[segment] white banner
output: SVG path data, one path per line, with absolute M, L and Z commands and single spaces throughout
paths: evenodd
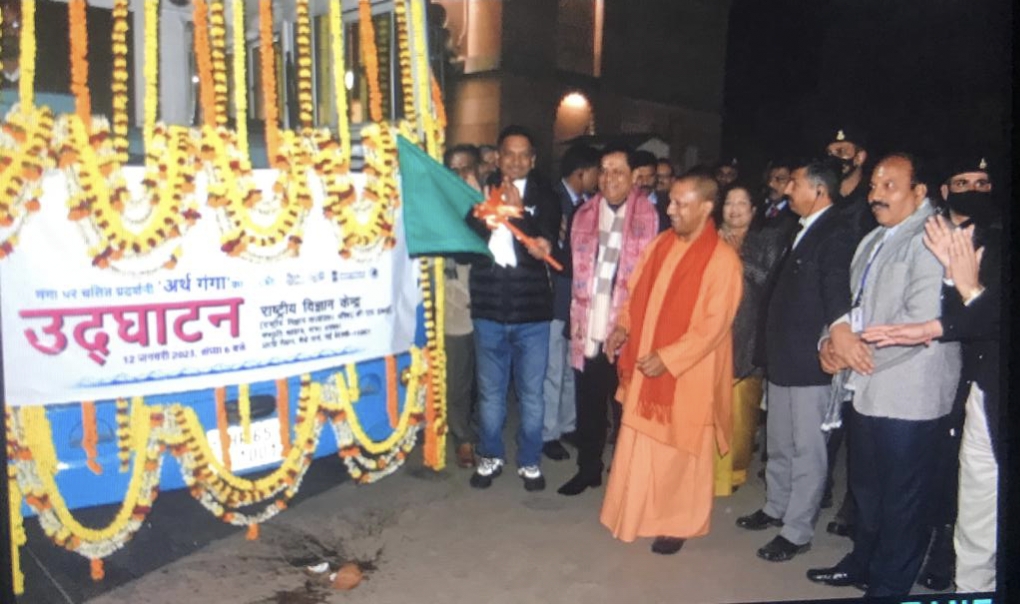
M 323 215 L 318 186 L 312 187 L 315 204 L 304 224 L 300 256 L 262 263 L 231 257 L 221 250 L 221 235 L 214 210 L 200 203 L 201 219 L 181 238 L 178 264 L 140 275 L 93 267 L 83 230 L 68 218 L 67 193 L 63 172 L 49 171 L 44 179 L 41 209 L 23 226 L 14 253 L 0 263 L 0 278 L 6 402 L 11 405 L 43 404 L 178 392 L 280 378 L 406 351 L 412 346 L 420 297 L 417 263 L 407 256 L 399 210 L 396 214 L 396 247 L 359 260 L 343 260 L 338 254 L 337 234 Z M 276 171 L 256 170 L 254 176 L 262 191 L 271 191 Z M 140 192 L 143 168 L 127 168 L 124 173 L 133 192 Z M 198 182 L 198 201 L 204 200 L 204 183 Z M 359 191 L 365 179 L 356 173 L 354 182 Z

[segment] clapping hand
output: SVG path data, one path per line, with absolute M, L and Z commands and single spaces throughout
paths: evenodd
M 929 218 L 925 224 L 925 235 L 922 240 L 924 244 L 940 262 L 946 271 L 946 278 L 952 278 L 950 268 L 950 252 L 949 250 L 951 242 L 952 228 L 944 217 L 936 215 Z

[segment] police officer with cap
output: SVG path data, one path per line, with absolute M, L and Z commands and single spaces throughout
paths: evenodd
M 960 339 L 964 342 L 961 380 L 953 410 L 945 419 L 944 438 L 938 470 L 939 480 L 933 508 L 934 538 L 925 564 L 918 578 L 918 584 L 937 591 L 945 590 L 952 585 L 957 562 L 954 550 L 954 526 L 957 522 L 959 501 L 975 493 L 959 491 L 961 436 L 964 430 L 965 411 L 972 384 L 980 391 L 993 445 L 996 441 L 999 394 L 997 337 L 993 337 L 998 328 L 998 306 L 985 313 L 981 322 L 985 327 L 981 338 L 954 328 L 957 324 L 970 326 L 975 323 L 972 315 L 964 321 L 957 321 L 955 314 L 977 314 L 974 307 L 954 313 L 946 306 L 961 298 L 951 281 L 947 281 L 943 294 L 942 340 Z M 999 200 L 993 195 L 990 163 L 986 155 L 961 153 L 948 162 L 944 171 L 946 175 L 940 188 L 949 222 L 958 229 L 973 226 L 974 249 L 984 248 L 979 268 L 979 279 L 985 290 L 979 297 L 998 296 L 1001 227 Z M 981 592 L 962 575 L 957 582 L 974 591 Z M 977 540 L 965 538 L 964 549 Z M 987 307 L 989 302 L 985 299 L 979 307 Z M 960 568 L 967 569 L 968 565 L 965 559 Z
M 865 173 L 865 166 L 868 156 L 864 131 L 856 127 L 843 127 L 829 131 L 825 152 L 839 162 L 841 171 L 840 196 L 834 207 L 851 223 L 857 242 L 878 225 L 867 202 L 869 183 Z
M 868 233 L 878 226 L 868 202 L 869 180 L 865 173 L 865 165 L 868 157 L 866 136 L 863 130 L 855 126 L 844 124 L 827 132 L 826 153 L 840 165 L 840 183 L 839 196 L 833 207 L 851 227 L 854 239 L 857 243 Z M 832 506 L 833 469 L 836 458 L 845 436 L 845 426 L 830 431 L 828 438 L 828 475 L 821 505 L 822 509 Z M 847 491 L 834 518 L 827 526 L 827 532 L 842 536 L 852 536 L 855 511 L 854 501 Z

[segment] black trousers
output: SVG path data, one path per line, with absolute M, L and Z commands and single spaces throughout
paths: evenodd
M 578 464 L 579 472 L 588 476 L 601 473 L 603 468 L 602 455 L 607 440 L 609 406 L 615 395 L 618 384 L 618 377 L 615 364 L 609 362 L 604 353 L 600 352 L 597 356 L 591 359 L 585 359 L 582 372 L 575 369 L 575 387 L 577 410 L 577 430 Z
M 923 561 L 929 538 L 929 503 L 934 487 L 934 473 L 939 457 L 933 453 L 940 444 L 942 420 L 911 421 L 861 415 L 851 408 L 849 414 L 848 453 L 850 457 L 849 483 L 857 508 L 853 551 L 840 563 L 847 571 L 866 579 L 869 587 L 865 597 L 904 596 L 908 595 Z
M 847 438 L 846 434 L 849 430 L 849 423 L 845 421 L 843 426 L 832 430 L 828 433 L 827 444 L 828 465 L 826 483 L 826 492 L 831 493 L 834 483 L 833 475 L 834 471 L 834 466 L 839 449 Z M 834 517 L 835 521 L 852 525 L 856 511 L 856 507 L 852 496 L 848 487 Z M 848 401 L 843 404 L 842 416 L 846 419 L 853 404 Z M 849 468 L 850 459 L 848 454 L 847 463 Z

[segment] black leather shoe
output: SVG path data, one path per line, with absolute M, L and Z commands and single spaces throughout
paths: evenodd
M 542 450 L 545 456 L 552 460 L 557 461 L 566 460 L 570 458 L 570 454 L 559 440 L 552 440 L 544 443 Z
M 760 509 L 749 515 L 737 518 L 736 526 L 749 530 L 763 530 L 770 527 L 779 527 L 783 526 L 782 520 L 770 516 Z
M 949 590 L 953 583 L 952 578 L 947 576 L 936 574 L 931 572 L 927 572 L 918 579 L 917 584 L 934 591 L 940 592 Z
M 664 555 L 671 555 L 679 552 L 683 545 L 685 540 L 680 538 L 662 537 L 655 537 L 651 547 L 652 552 Z
M 862 585 L 866 585 L 862 578 L 854 574 L 844 571 L 838 567 L 816 568 L 810 569 L 806 572 L 806 576 L 810 581 L 835 587 L 840 587 Z
M 952 586 L 955 566 L 955 555 L 953 543 L 953 524 L 935 526 L 933 539 L 928 553 L 928 557 L 922 569 L 917 582 L 918 584 L 934 591 L 946 591 Z
M 567 482 L 560 487 L 557 492 L 562 495 L 571 496 L 578 495 L 590 487 L 593 488 L 601 486 L 602 482 L 601 473 L 593 475 L 589 475 L 581 472 L 578 472 Z
M 768 561 L 779 562 L 788 561 L 798 554 L 806 552 L 810 550 L 811 546 L 810 542 L 800 545 L 795 544 L 780 535 L 776 537 L 757 551 L 757 556 Z
M 853 525 L 838 519 L 829 522 L 826 529 L 828 533 L 844 537 L 852 537 L 853 531 Z

